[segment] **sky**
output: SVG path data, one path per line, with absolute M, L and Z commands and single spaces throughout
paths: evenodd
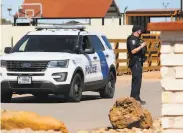
M 169 3 L 167 7 L 168 8 L 180 8 L 180 1 L 182 0 L 115 0 L 121 12 L 123 12 L 125 7 L 128 6 L 128 9 L 126 10 L 144 9 L 148 9 L 161 8 L 166 8 L 163 5 L 164 2 L 166 6 L 167 3 Z M 13 17 L 9 16 L 9 12 L 7 10 L 8 7 L 11 7 L 12 9 L 12 14 L 13 14 L 17 11 L 18 7 L 18 5 L 22 4 L 23 2 L 23 0 L 0 0 L 2 5 L 3 5 L 2 8 L 2 13 L 3 17 L 9 20 L 12 20 L 12 18 Z

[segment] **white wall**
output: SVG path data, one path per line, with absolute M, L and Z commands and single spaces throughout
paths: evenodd
M 34 30 L 34 27 L 14 27 L 10 25 L 2 25 L 1 28 L 1 33 L 0 38 L 1 42 L 0 49 L 0 54 L 3 54 L 4 48 L 8 46 L 11 46 L 11 38 L 13 38 L 13 44 L 14 44 L 24 35 L 29 31 Z
M 105 18 L 104 21 L 104 26 L 113 25 L 119 26 L 119 18 Z M 102 19 L 91 19 L 91 25 L 93 26 L 97 26 L 95 25 L 99 26 L 102 26 Z M 121 19 L 121 25 L 123 25 L 123 16 Z
M 33 26 L 21 26 L 23 27 L 18 26 L 16 27 L 8 25 L 5 25 L 1 26 L 1 34 L 0 38 L 1 42 L 0 50 L 2 53 L 2 49 L 6 46 L 11 46 L 11 37 L 13 37 L 13 42 L 14 44 L 24 35 L 28 32 L 34 30 L 35 30 Z M 131 34 L 131 30 L 132 26 L 128 25 L 124 25 L 118 26 L 113 25 L 101 26 L 98 25 L 94 26 L 86 26 L 88 31 L 101 32 L 105 34 L 110 39 L 126 39 L 129 34 Z
M 2 26 L 1 27 L 1 34 L 0 38 L 1 42 L 0 49 L 0 55 L 4 54 L 4 48 L 8 46 L 11 46 L 11 38 L 13 38 L 13 44 L 17 44 L 16 43 L 23 35 L 27 34 L 27 32 L 35 30 L 35 28 L 31 26 L 21 26 L 23 27 L 18 26 L 16 27 L 8 25 L 4 25 Z M 105 33 L 109 40 L 110 39 L 126 39 L 131 33 L 132 26 L 128 25 L 120 25 L 122 26 L 116 25 L 110 25 L 102 26 L 97 24 L 97 25 L 90 26 L 86 26 L 88 31 L 100 32 Z M 121 59 L 125 59 L 127 58 L 125 53 L 121 53 L 119 56 Z M 120 43 L 120 49 L 126 49 L 126 43 L 122 43 L 121 45 Z M 127 65 L 123 63 L 122 63 L 121 65 Z

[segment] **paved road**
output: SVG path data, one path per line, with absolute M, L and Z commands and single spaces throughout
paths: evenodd
M 84 129 L 90 129 L 104 127 L 111 126 L 110 121 L 109 123 L 108 115 L 109 111 L 113 104 L 116 98 L 118 98 L 124 96 L 129 96 L 130 92 L 130 86 L 129 82 L 122 85 L 122 81 L 119 80 L 116 86 L 117 86 L 115 98 L 111 100 L 106 100 L 100 99 L 98 93 L 93 93 L 89 92 L 85 93 L 83 99 L 81 103 L 64 103 L 62 99 L 58 97 L 49 96 L 51 97 L 44 102 L 36 101 L 35 97 L 31 96 L 13 98 L 12 103 L 8 104 L 2 103 L 4 104 L 1 104 L 2 109 L 21 110 L 28 111 L 32 111 L 40 114 L 54 117 L 64 122 L 67 126 L 71 133 L 76 133 L 77 130 Z M 141 92 L 143 100 L 144 99 L 148 102 L 146 103 L 145 108 L 149 109 L 152 114 L 154 119 L 159 117 L 161 112 L 161 91 L 160 82 L 158 81 L 148 82 L 150 81 L 144 81 L 142 85 L 142 90 Z

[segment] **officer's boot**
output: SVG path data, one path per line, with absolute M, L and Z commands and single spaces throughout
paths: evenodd
M 146 103 L 146 102 L 140 99 L 139 102 L 143 105 L 147 104 Z

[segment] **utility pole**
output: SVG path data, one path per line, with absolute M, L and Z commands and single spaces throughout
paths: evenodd
M 128 8 L 128 7 L 127 5 L 124 9 L 123 18 L 123 25 L 127 25 L 125 24 L 126 16 L 126 11 Z
M 165 9 L 167 9 L 167 8 L 169 4 L 169 2 L 165 3 L 164 2 L 162 3 Z M 167 18 L 165 16 L 165 21 L 167 21 Z

